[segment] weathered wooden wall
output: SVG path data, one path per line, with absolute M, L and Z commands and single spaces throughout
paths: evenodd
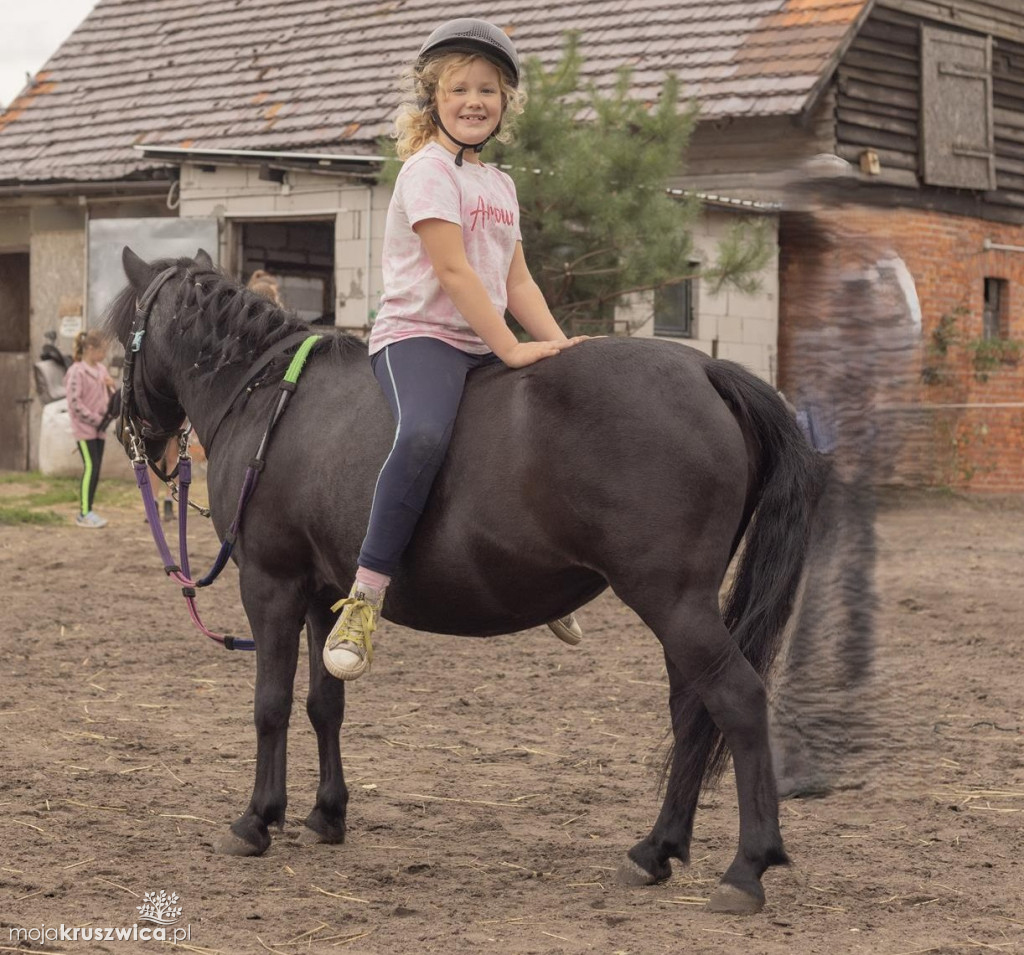
M 876 7 L 844 55 L 833 82 L 836 100 L 835 153 L 856 165 L 867 148 L 876 151 L 881 162 L 880 174 L 869 178 L 875 185 L 915 189 L 919 195 L 903 197 L 905 202 L 956 212 L 1024 221 L 1024 7 L 1019 0 L 992 2 L 957 0 L 955 18 L 950 16 L 951 5 L 917 0 L 897 0 Z M 968 191 L 939 189 L 926 185 L 921 179 L 921 29 L 923 23 L 953 30 L 971 29 L 992 36 L 992 94 L 996 187 L 979 195 Z
M 700 123 L 694 132 L 685 156 L 685 170 L 669 185 L 759 200 L 770 198 L 788 182 L 795 172 L 809 157 L 834 151 L 834 110 L 831 90 L 825 90 L 808 121 L 797 125 L 791 117 L 751 118 L 728 122 Z
M 883 6 L 935 22 L 966 28 L 981 33 L 986 33 L 1024 43 L 1024 8 L 1019 0 L 883 0 Z

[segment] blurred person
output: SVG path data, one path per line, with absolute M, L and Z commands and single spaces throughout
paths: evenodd
M 283 301 L 280 294 L 280 284 L 278 279 L 262 269 L 258 269 L 253 272 L 248 281 L 246 287 L 250 290 L 267 298 L 279 307 L 283 307 Z
M 875 720 L 872 701 L 878 600 L 875 581 L 877 486 L 890 475 L 902 435 L 887 409 L 911 377 L 921 313 L 910 274 L 901 259 L 869 236 L 856 233 L 833 209 L 817 207 L 789 213 L 785 229 L 785 255 L 781 265 L 785 320 L 786 389 L 809 443 L 832 464 L 829 477 L 817 509 L 800 600 L 794 610 L 786 650 L 780 657 L 772 700 L 773 752 L 780 797 L 818 795 L 861 782 L 851 777 L 853 755 L 868 754 Z

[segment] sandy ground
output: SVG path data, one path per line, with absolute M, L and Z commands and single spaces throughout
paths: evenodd
M 318 784 L 315 740 L 299 703 L 290 739 L 288 825 L 261 859 L 218 856 L 215 841 L 247 804 L 253 775 L 253 655 L 224 651 L 191 629 L 179 592 L 163 575 L 138 508 L 108 508 L 109 528 L 0 526 L 0 564 L 5 582 L 0 721 L 4 770 L 0 780 L 0 950 L 142 952 L 166 948 L 156 941 L 38 941 L 41 927 L 144 929 L 137 907 L 161 892 L 177 896 L 188 950 L 204 952 L 500 953 L 882 953 L 1024 952 L 1024 502 L 907 493 L 887 498 L 879 519 L 880 630 L 876 680 L 865 697 L 870 718 L 863 752 L 840 758 L 842 787 L 825 798 L 785 801 L 781 821 L 793 865 L 766 874 L 766 910 L 749 918 L 714 916 L 701 907 L 734 853 L 737 824 L 731 774 L 704 800 L 696 822 L 693 864 L 659 887 L 626 890 L 611 878 L 625 850 L 651 826 L 659 806 L 658 775 L 667 723 L 666 680 L 659 647 L 631 612 L 607 594 L 580 612 L 587 638 L 579 649 L 568 649 L 543 630 L 479 643 L 385 627 L 373 675 L 351 689 L 342 745 L 352 797 L 345 846 L 305 846 L 296 839 Z M 200 604 L 210 626 L 245 633 L 233 575 L 227 573 Z M 208 527 L 196 533 L 194 568 L 211 562 L 217 544 Z M 306 684 L 304 648 L 295 693 L 301 702 Z M 18 943 L 15 929 L 34 930 L 33 941 Z

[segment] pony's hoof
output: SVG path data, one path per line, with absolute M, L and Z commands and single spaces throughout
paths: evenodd
M 323 809 L 315 807 L 304 821 L 303 830 L 298 840 L 304 845 L 323 844 L 335 845 L 344 843 L 346 836 L 344 813 L 327 814 Z
M 328 844 L 332 845 L 336 844 L 340 844 L 344 842 L 344 833 L 337 835 L 324 834 L 304 824 L 296 839 L 297 844 L 304 846 L 323 845 Z
M 218 841 L 217 848 L 218 853 L 238 857 L 257 856 L 262 855 L 265 849 L 251 843 L 235 834 L 230 830 Z
M 759 913 L 763 908 L 765 902 L 763 893 L 759 896 L 748 893 L 728 883 L 721 883 L 716 889 L 708 901 L 706 908 L 709 912 L 737 915 L 751 915 Z
M 647 871 L 627 855 L 626 859 L 620 864 L 616 873 L 616 880 L 618 884 L 626 886 L 635 887 L 652 885 L 664 880 L 667 876 L 657 876 Z

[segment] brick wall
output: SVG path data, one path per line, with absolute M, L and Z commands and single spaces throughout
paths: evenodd
M 893 439 L 886 448 L 887 474 L 878 475 L 883 480 L 993 492 L 1024 492 L 1024 367 L 1008 350 L 992 367 L 978 367 L 973 357 L 982 344 L 986 278 L 1004 280 L 1003 335 L 1024 347 L 1024 252 L 986 249 L 984 244 L 1024 246 L 1024 228 L 927 211 L 844 206 L 789 216 L 781 231 L 780 384 L 784 391 L 797 390 L 801 379 L 814 374 L 813 351 L 843 323 L 844 296 L 849 297 L 850 276 L 893 251 L 905 262 L 914 281 L 920 305 L 920 330 L 914 327 L 910 350 L 893 329 L 906 329 L 907 316 L 898 322 L 885 302 L 852 321 L 862 341 L 842 350 L 851 366 L 842 385 L 858 384 L 869 394 L 861 396 L 861 411 L 872 419 L 870 431 Z

